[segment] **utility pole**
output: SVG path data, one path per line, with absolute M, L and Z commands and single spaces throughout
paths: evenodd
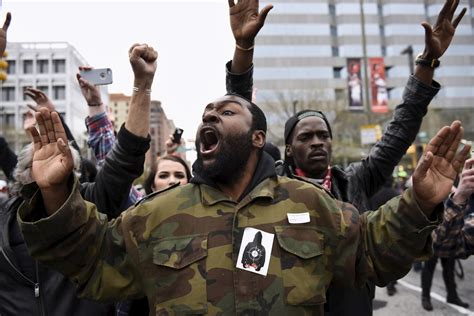
M 293 103 L 293 115 L 296 115 L 297 111 L 296 112 L 296 107 L 298 103 L 298 100 L 294 100 Z
M 370 123 L 370 114 L 371 108 L 370 110 L 369 93 L 369 89 L 368 68 L 367 51 L 365 25 L 365 17 L 363 5 L 363 0 L 360 0 L 360 16 L 362 44 L 363 61 L 364 69 L 364 86 L 363 84 L 364 92 L 364 106 L 367 112 L 368 123 Z

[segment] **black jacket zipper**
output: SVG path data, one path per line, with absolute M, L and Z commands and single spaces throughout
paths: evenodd
M 39 262 L 35 261 L 35 265 L 37 280 L 39 282 L 34 282 L 28 278 L 16 268 L 10 259 L 5 252 L 3 248 L 0 247 L 1 252 L 9 264 L 12 268 L 21 278 L 34 287 L 34 292 L 35 298 L 39 299 L 38 300 L 40 315 L 44 316 L 46 315 L 42 298 L 40 294 L 39 274 L 38 263 Z

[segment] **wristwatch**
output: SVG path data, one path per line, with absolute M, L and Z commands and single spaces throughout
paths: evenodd
M 417 55 L 415 60 L 415 64 L 418 65 L 426 66 L 432 68 L 436 68 L 440 66 L 440 61 L 437 59 L 424 59 L 422 58 L 423 54 L 421 53 Z

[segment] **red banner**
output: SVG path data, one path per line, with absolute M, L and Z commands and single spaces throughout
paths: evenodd
M 361 66 L 361 58 L 347 58 L 348 81 L 349 101 L 349 110 L 364 110 L 362 94 L 362 89 Z
M 370 82 L 371 102 L 371 106 L 372 112 L 377 113 L 384 113 L 388 112 L 388 96 L 386 80 L 384 62 L 383 58 L 379 57 L 375 57 L 373 58 L 369 58 L 368 60 L 370 72 Z

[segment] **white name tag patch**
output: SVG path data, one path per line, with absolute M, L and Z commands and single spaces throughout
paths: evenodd
M 306 213 L 287 213 L 287 217 L 290 224 L 298 224 L 309 223 L 310 221 L 310 216 L 309 212 L 304 212 Z
M 265 276 L 267 275 L 270 260 L 271 256 L 274 236 L 275 235 L 264 231 L 253 228 L 247 227 L 244 231 L 237 261 L 236 267 L 247 271 Z

